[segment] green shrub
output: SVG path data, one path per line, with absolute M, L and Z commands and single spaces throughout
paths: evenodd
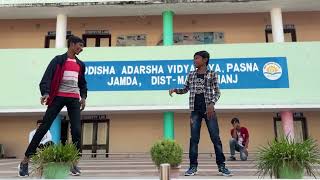
M 182 162 L 183 154 L 183 150 L 182 146 L 177 143 L 173 140 L 169 140 L 165 139 L 167 140 L 161 140 L 157 142 L 152 146 L 150 151 L 153 163 L 154 162 L 159 168 L 160 164 L 166 163 L 168 163 L 172 166 L 170 167 L 177 167 Z
M 79 160 L 80 156 L 79 157 L 79 152 L 74 144 L 67 144 L 65 145 L 59 144 L 55 145 L 51 145 L 37 151 L 35 155 L 31 157 L 31 163 L 32 161 L 34 171 L 41 174 L 43 170 L 44 166 L 45 166 L 50 163 L 59 163 L 71 166 L 71 165 L 75 163 Z
M 270 177 L 274 176 L 278 178 L 279 169 L 286 167 L 290 167 L 292 169 L 297 171 L 306 170 L 306 173 L 315 177 L 315 172 L 314 165 L 320 165 L 320 153 L 318 145 L 316 141 L 312 139 L 308 139 L 300 143 L 290 140 L 286 137 L 282 137 L 277 140 L 273 140 L 272 142 L 269 142 L 267 146 L 260 147 L 258 151 L 257 165 L 259 177 L 269 174 Z

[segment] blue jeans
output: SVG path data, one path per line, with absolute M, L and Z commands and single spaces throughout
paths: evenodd
M 190 141 L 189 152 L 190 166 L 198 166 L 198 160 L 197 162 L 198 156 L 198 146 L 200 138 L 200 134 L 201 126 L 202 119 L 205 119 L 212 143 L 213 143 L 216 157 L 216 163 L 218 166 L 223 165 L 225 161 L 225 157 L 223 153 L 222 144 L 219 135 L 219 130 L 216 113 L 213 117 L 209 119 L 208 120 L 207 115 L 198 111 L 192 111 L 191 114 L 190 122 L 191 130 L 191 136 Z
M 240 158 L 242 161 L 246 161 L 247 159 L 248 153 L 247 155 L 246 149 L 242 146 L 239 145 L 236 139 L 232 138 L 229 142 L 230 148 L 230 152 L 231 156 L 235 156 L 235 151 L 241 152 L 240 153 Z

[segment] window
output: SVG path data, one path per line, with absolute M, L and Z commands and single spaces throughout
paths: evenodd
M 82 35 L 82 39 L 83 39 L 85 44 L 83 45 L 86 47 L 111 47 L 111 34 L 109 34 L 109 32 L 105 30 L 86 30 L 85 34 Z
M 47 35 L 45 36 L 45 40 L 44 47 L 47 48 L 54 48 L 55 46 L 56 32 L 54 31 L 49 31 Z M 67 31 L 66 40 L 66 42 L 71 35 L 72 35 L 71 32 L 72 31 Z
M 303 113 L 295 113 L 293 114 L 294 122 L 294 137 L 296 142 L 300 142 L 307 139 L 308 135 L 307 128 L 306 119 L 303 115 Z M 284 134 L 282 126 L 280 114 L 278 113 L 276 117 L 274 117 L 274 125 L 275 137 L 277 138 L 283 136 Z
M 97 157 L 97 153 L 101 153 L 105 154 L 105 157 L 108 157 L 109 149 L 109 133 L 110 121 L 111 120 L 107 119 L 106 115 L 88 115 L 82 117 L 81 124 L 82 129 L 81 132 L 81 152 L 83 153 L 87 152 L 87 153 L 91 154 L 91 157 Z
M 296 32 L 295 28 L 293 24 L 287 24 L 289 25 L 284 25 L 284 34 L 285 42 L 295 42 L 297 41 Z M 272 27 L 271 25 L 267 25 L 265 31 L 266 42 L 273 42 L 272 31 Z

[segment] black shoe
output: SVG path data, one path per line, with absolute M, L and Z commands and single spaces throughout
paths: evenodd
M 197 168 L 198 167 L 192 166 L 185 172 L 185 176 L 193 176 L 197 174 Z
M 218 165 L 219 172 L 221 175 L 226 176 L 231 176 L 232 175 L 230 171 L 229 172 L 228 168 L 226 168 L 224 164 L 219 166 Z
M 19 167 L 19 177 L 25 177 L 29 176 L 28 167 L 28 163 L 21 163 L 23 162 L 20 163 L 18 169 Z
M 234 156 L 230 156 L 228 159 L 228 161 L 236 161 L 236 158 Z
M 73 166 L 75 171 L 76 171 L 80 174 L 81 174 L 81 170 L 80 167 L 79 167 L 75 165 L 76 166 Z
M 70 168 L 70 174 L 73 176 L 80 176 L 81 172 L 80 173 L 80 168 L 78 166 L 74 165 Z

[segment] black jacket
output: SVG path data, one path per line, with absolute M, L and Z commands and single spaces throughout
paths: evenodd
M 63 77 L 64 69 L 64 65 L 68 57 L 67 58 L 67 53 L 60 55 L 58 55 L 52 59 L 45 72 L 39 85 L 42 97 L 44 95 L 49 95 L 49 98 L 46 105 L 50 105 L 55 96 L 57 95 L 62 77 Z M 80 66 L 80 70 L 78 80 L 78 86 L 80 90 L 80 97 L 86 99 L 87 95 L 87 84 L 85 78 L 85 64 L 80 60 L 76 57 L 75 56 L 76 61 Z

